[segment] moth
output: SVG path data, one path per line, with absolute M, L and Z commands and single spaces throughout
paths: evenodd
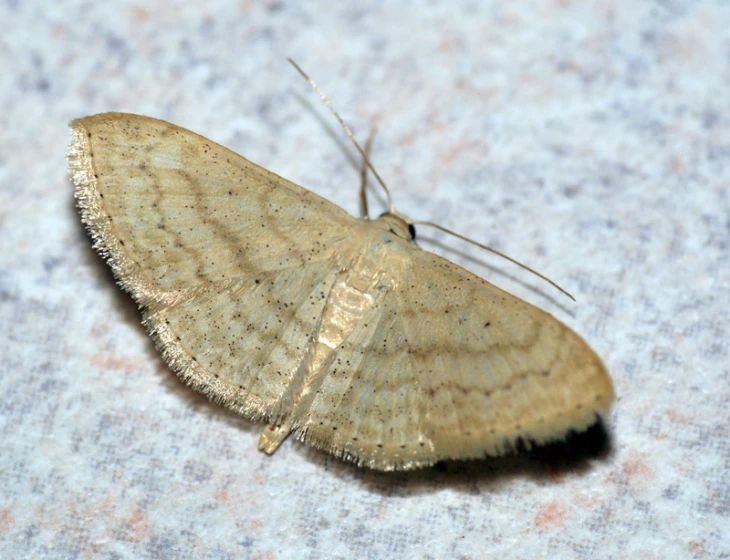
M 68 161 L 82 222 L 123 289 L 139 304 L 145 326 L 169 367 L 188 385 L 252 421 L 267 423 L 258 447 L 271 454 L 290 433 L 310 445 L 366 467 L 384 471 L 414 469 L 447 459 L 470 459 L 503 454 L 522 441 L 540 444 L 564 438 L 568 432 L 585 430 L 608 411 L 613 398 L 612 381 L 598 356 L 576 333 L 549 314 L 500 289 L 459 266 L 415 245 L 413 225 L 395 211 L 374 219 L 355 218 L 337 206 L 201 136 L 167 122 L 133 114 L 105 113 L 72 121 Z

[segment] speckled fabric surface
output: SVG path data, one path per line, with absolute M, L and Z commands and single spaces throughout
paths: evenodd
M 725 558 L 730 556 L 730 364 L 727 341 L 730 336 L 730 6 L 724 2 L 488 2 L 334 3 L 210 2 L 6 2 L 0 5 L 0 312 L 0 558 L 643 558 Z M 75 211 L 65 160 L 69 119 L 115 109 L 159 117 L 200 133 L 356 213 L 358 175 L 352 150 L 321 103 L 285 61 L 291 55 L 320 83 L 359 138 L 378 125 L 372 160 L 392 189 L 397 207 L 410 216 L 437 221 L 528 263 L 575 293 L 576 306 L 512 265 L 422 227 L 423 248 L 435 250 L 554 314 L 589 340 L 613 375 L 618 399 L 606 424 L 611 444 L 600 453 L 584 453 L 596 438 L 531 455 L 460 464 L 393 476 L 362 470 L 288 440 L 271 458 L 256 451 L 261 426 L 248 423 L 183 386 L 158 357 L 133 305 L 93 250 Z

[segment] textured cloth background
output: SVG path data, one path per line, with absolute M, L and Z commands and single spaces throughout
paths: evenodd
M 86 2 L 81 1 L 0 3 L 0 507 L 0 558 L 641 558 L 727 558 L 730 554 L 730 360 L 730 94 L 730 5 L 723 1 L 345 2 L 306 2 L 306 9 L 281 2 Z M 291 55 L 316 79 L 361 139 L 378 124 L 373 159 L 403 213 L 449 226 L 529 264 L 575 293 L 575 305 L 532 276 L 459 241 L 421 227 L 418 234 L 453 249 L 434 249 L 554 314 L 584 336 L 606 362 L 619 397 L 606 423 L 613 442 L 609 453 L 578 461 L 546 460 L 534 456 L 458 464 L 407 474 L 379 474 L 359 469 L 289 440 L 270 458 L 255 449 L 261 428 L 219 408 L 180 383 L 156 354 L 131 300 L 119 290 L 80 226 L 66 172 L 67 121 L 111 109 L 146 114 L 192 129 L 357 213 L 358 172 L 327 128 L 344 137 L 317 98 L 284 60 Z

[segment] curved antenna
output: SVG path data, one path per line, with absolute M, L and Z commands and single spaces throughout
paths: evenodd
M 329 100 L 312 79 L 303 71 L 299 65 L 290 58 L 286 59 L 310 85 L 337 119 L 363 158 L 363 163 L 370 169 L 386 195 L 389 208 L 389 213 L 399 217 L 410 224 L 430 226 L 495 254 L 515 264 L 545 281 L 557 289 L 572 300 L 576 301 L 574 297 L 556 283 L 533 269 L 499 251 L 475 241 L 467 237 L 432 222 L 420 220 L 412 220 L 402 214 L 395 209 L 390 192 L 384 182 L 371 163 L 366 152 L 359 144 L 348 126 L 334 108 Z M 367 217 L 367 200 L 362 208 Z M 364 188 L 361 192 L 361 204 L 364 197 Z M 368 145 L 372 139 L 368 138 Z M 363 170 L 360 176 L 364 176 Z
M 390 212 L 394 214 L 395 210 L 391 195 L 389 190 L 371 163 L 366 153 L 359 144 L 348 126 L 334 108 L 326 96 L 312 79 L 303 71 L 299 65 L 290 58 L 287 58 L 288 61 L 310 85 L 337 119 L 363 158 L 367 166 L 372 172 L 378 182 L 385 192 Z
M 575 298 L 568 292 L 556 283 L 540 273 L 518 261 L 497 250 L 482 244 L 442 226 L 432 222 L 418 220 L 408 222 L 415 225 L 425 225 L 430 226 L 481 248 L 499 256 L 515 264 L 538 277 L 547 282 L 575 302 Z M 406 217 L 401 215 L 402 219 Z

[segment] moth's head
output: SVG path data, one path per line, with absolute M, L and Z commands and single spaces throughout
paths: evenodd
M 414 225 L 406 221 L 403 217 L 389 212 L 384 212 L 374 223 L 379 225 L 387 231 L 407 241 L 415 241 L 416 237 L 416 231 Z

